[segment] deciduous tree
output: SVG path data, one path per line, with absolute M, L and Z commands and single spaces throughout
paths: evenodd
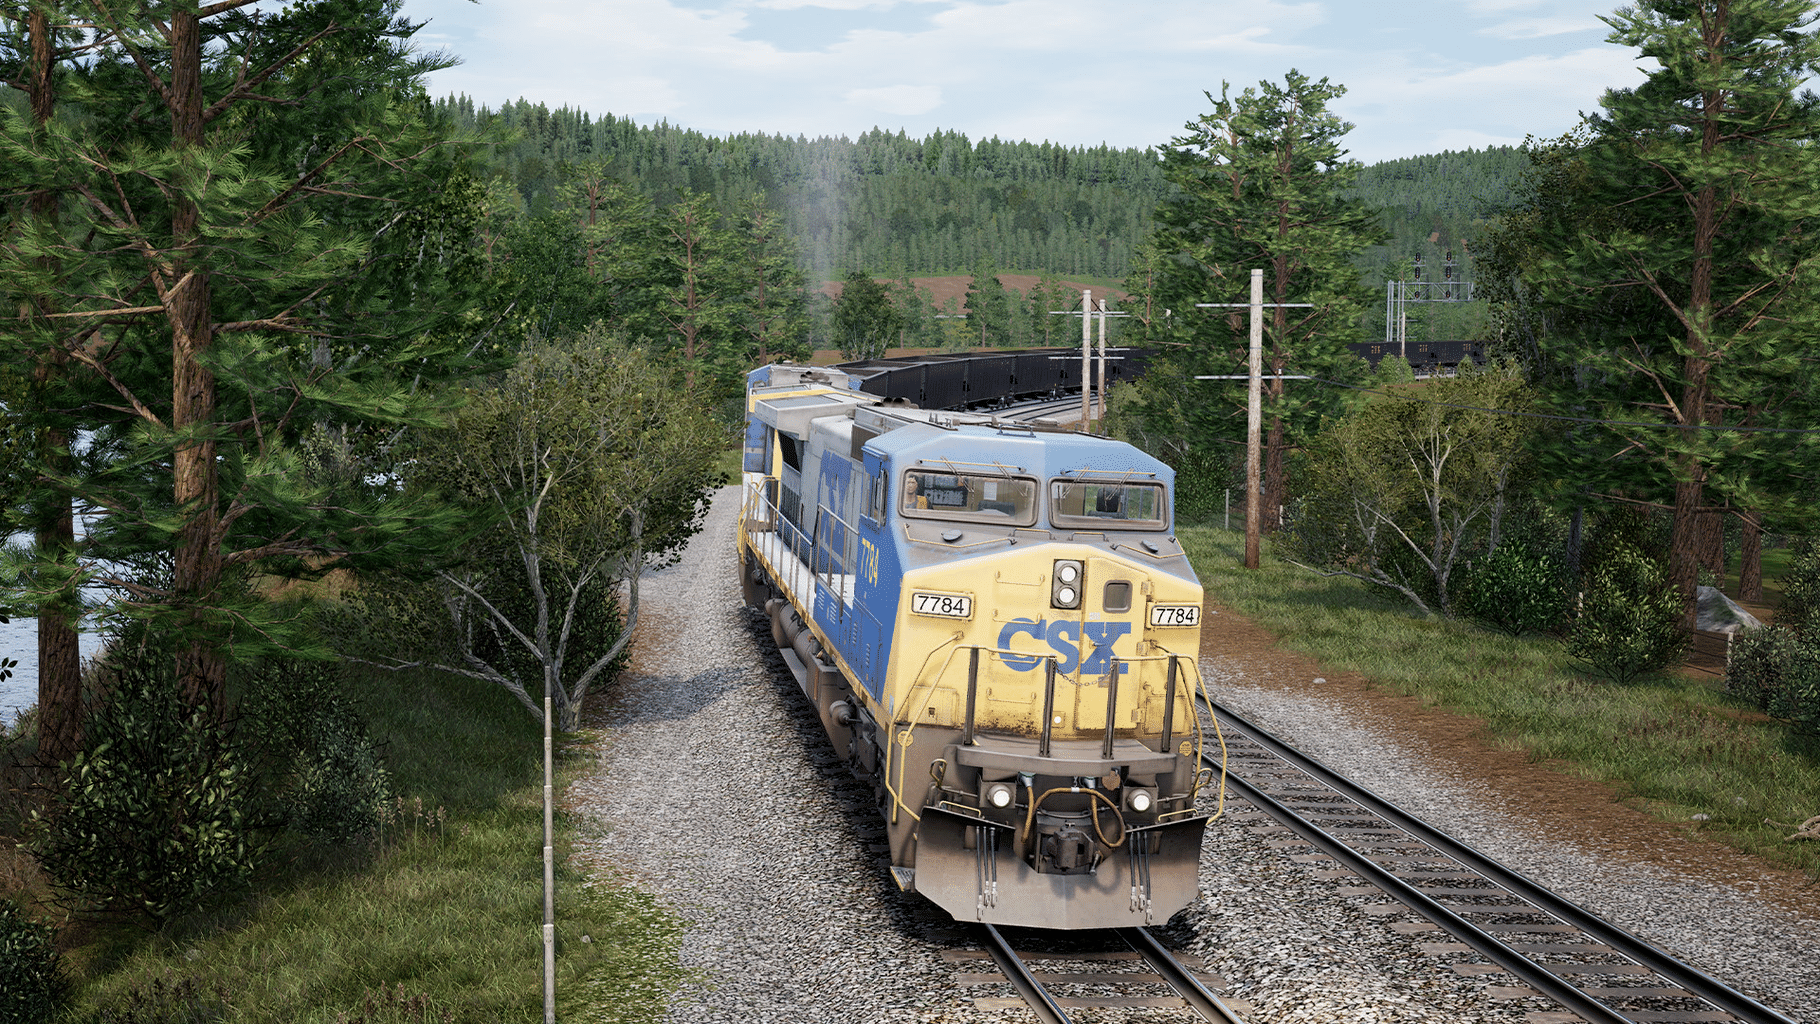
M 715 475 L 712 463 L 726 442 L 680 375 L 634 350 L 592 332 L 569 344 L 533 344 L 499 380 L 481 385 L 447 429 L 425 435 L 408 472 L 411 486 L 452 496 L 490 526 L 462 562 L 438 571 L 441 607 L 411 607 L 409 586 L 369 602 L 369 609 L 384 615 L 390 599 L 405 610 L 387 639 L 418 638 L 407 655 L 347 636 L 352 656 L 390 669 L 427 665 L 499 684 L 541 719 L 538 685 L 551 697 L 560 729 L 576 729 L 586 694 L 632 640 L 638 622 L 640 574 L 673 559 L 702 523 Z M 624 623 L 598 623 L 622 583 L 627 587 Z

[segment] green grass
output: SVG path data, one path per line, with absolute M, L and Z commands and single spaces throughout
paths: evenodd
M 1794 824 L 1820 812 L 1820 738 L 1762 715 L 1721 693 L 1712 683 L 1676 674 L 1652 675 L 1620 686 L 1586 673 L 1558 642 L 1542 637 L 1513 638 L 1463 622 L 1418 618 L 1407 602 L 1383 596 L 1352 580 L 1318 575 L 1267 555 L 1256 573 L 1242 568 L 1243 535 L 1209 526 L 1178 531 L 1209 595 L 1279 636 L 1284 646 L 1318 659 L 1331 671 L 1355 671 L 1385 689 L 1483 721 L 1487 738 L 1502 747 L 1526 751 L 1530 759 L 1612 785 L 1626 802 L 1669 821 L 1690 822 L 1694 814 L 1710 814 L 1701 831 L 1775 863 L 1820 876 L 1820 856 L 1809 843 L 1784 843 L 1789 828 L 1763 824 L 1765 819 Z
M 347 1021 L 533 1021 L 542 1020 L 541 732 L 520 705 L 493 686 L 449 676 L 375 674 L 358 680 L 374 736 L 384 742 L 398 800 L 382 842 L 337 853 L 292 849 L 290 859 L 275 858 L 249 901 L 148 935 L 121 925 L 90 930 L 72 957 L 78 1019 L 162 989 L 171 1020 L 282 1021 L 309 1024 Z M 661 1017 L 666 996 L 679 978 L 676 955 L 682 924 L 643 894 L 607 885 L 588 885 L 563 863 L 577 824 L 558 814 L 558 1005 L 563 1020 L 634 1021 Z M 559 781 L 594 762 L 572 753 L 559 761 Z

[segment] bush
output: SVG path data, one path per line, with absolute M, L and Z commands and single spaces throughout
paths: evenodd
M 1676 661 L 1686 649 L 1692 635 L 1681 626 L 1683 603 L 1678 592 L 1669 581 L 1666 566 L 1634 546 L 1620 539 L 1602 547 L 1601 558 L 1588 575 L 1586 588 L 1568 640 L 1570 653 L 1590 664 L 1595 671 L 1621 683 L 1640 674 L 1660 669 Z
M 0 900 L 0 1024 L 36 1024 L 53 1019 L 65 990 L 59 957 L 54 945 L 54 930 L 48 925 L 29 919 L 10 901 Z
M 1778 622 L 1808 634 L 1820 633 L 1820 538 L 1810 538 L 1800 542 L 1796 547 L 1781 581 L 1784 602 L 1778 612 Z
M 157 653 L 130 653 L 103 667 L 112 685 L 105 702 L 90 710 L 84 749 L 63 767 L 64 778 L 54 787 L 44 813 L 34 812 L 29 847 L 53 883 L 91 908 L 140 916 L 158 923 L 199 908 L 238 889 L 251 875 L 257 858 L 248 835 L 248 776 L 225 731 L 213 721 L 208 708 L 187 708 L 179 694 L 173 659 Z
M 378 828 L 380 809 L 391 797 L 390 778 L 355 706 L 339 685 L 339 668 L 327 662 L 269 661 L 256 665 L 248 675 L 241 727 L 250 761 L 257 767 L 276 821 L 305 835 L 343 843 L 373 833 Z
M 1820 729 L 1820 638 L 1796 633 L 1793 629 L 1772 626 L 1739 634 L 1733 641 L 1726 676 L 1726 690 L 1773 716 L 1796 723 L 1810 730 Z
M 1506 543 L 1473 564 L 1466 577 L 1459 608 L 1465 615 L 1514 636 L 1527 632 L 1551 633 L 1560 628 L 1569 611 L 1569 604 L 1560 566 L 1514 543 Z

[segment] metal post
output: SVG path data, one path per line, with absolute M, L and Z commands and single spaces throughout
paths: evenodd
M 544 702 L 544 730 L 543 743 L 544 765 L 544 837 L 543 856 L 544 878 L 544 922 L 542 932 L 544 951 L 544 1024 L 555 1024 L 555 960 L 553 849 L 553 794 L 551 700 L 547 675 Z
M 1406 327 L 1407 317 L 1407 283 L 1400 282 L 1398 288 L 1397 319 L 1397 328 L 1399 351 L 1399 356 L 1407 362 L 1407 331 Z
M 963 735 L 961 741 L 961 746 L 969 746 L 973 744 L 975 724 L 975 707 L 977 691 L 980 651 L 978 647 L 971 648 L 968 678 L 967 699 Z
M 1174 705 L 1176 693 L 1177 667 L 1176 655 L 1172 654 L 1168 656 L 1168 666 L 1165 705 L 1162 726 L 1162 734 L 1159 753 L 1169 753 L 1172 743 Z
M 1106 336 L 1107 326 L 1106 304 L 1104 299 L 1098 301 L 1098 335 L 1099 350 L 1098 367 L 1098 417 L 1101 424 L 1101 432 L 1104 433 L 1104 419 L 1106 414 L 1107 384 Z
M 1117 699 L 1119 686 L 1120 664 L 1116 656 L 1110 659 L 1110 669 L 1108 677 L 1108 696 L 1106 712 L 1107 721 L 1105 726 L 1102 750 L 1102 759 L 1108 760 L 1112 759 L 1115 736 Z
M 1053 657 L 1045 658 L 1046 672 L 1044 707 L 1044 715 L 1039 745 L 1039 757 L 1046 758 L 1050 757 L 1052 728 L 1054 717 L 1054 711 L 1056 672 L 1056 664 Z
M 1263 274 L 1262 269 L 1252 269 L 1251 274 L 1250 337 L 1247 429 L 1246 524 L 1245 567 L 1256 570 L 1260 567 L 1260 537 L 1261 515 L 1259 490 L 1261 453 L 1261 397 Z
M 1228 486 L 1225 490 L 1224 524 L 1223 528 L 1230 531 L 1230 489 Z
M 1081 378 L 1082 392 L 1081 417 L 1081 430 L 1086 431 L 1090 426 L 1090 395 L 1092 379 L 1091 370 L 1091 312 L 1092 308 L 1091 289 L 1082 289 L 1082 334 L 1081 338 L 1082 354 Z

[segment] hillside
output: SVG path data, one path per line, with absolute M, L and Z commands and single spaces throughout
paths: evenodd
M 942 277 L 968 273 L 984 259 L 1021 273 L 1120 280 L 1128 272 L 1131 251 L 1150 233 L 1151 212 L 1168 191 L 1153 149 L 1066 146 L 939 132 L 922 139 L 876 130 L 852 138 L 745 134 L 717 137 L 664 122 L 644 126 L 626 118 L 516 101 L 493 109 L 462 95 L 438 100 L 435 106 L 463 127 L 497 137 L 477 170 L 512 183 L 526 213 L 551 210 L 562 182 L 579 167 L 595 165 L 667 206 L 686 191 L 711 193 L 723 213 L 760 194 L 781 214 L 811 279 L 834 279 L 855 268 L 880 277 Z M 1501 147 L 1409 157 L 1366 166 L 1358 193 L 1382 209 L 1393 241 L 1367 254 L 1360 267 L 1375 286 L 1389 266 L 1421 254 L 1429 267 L 1438 267 L 1449 250 L 1470 262 L 1470 241 L 1479 223 L 1509 201 L 1510 187 L 1527 160 L 1517 149 Z

